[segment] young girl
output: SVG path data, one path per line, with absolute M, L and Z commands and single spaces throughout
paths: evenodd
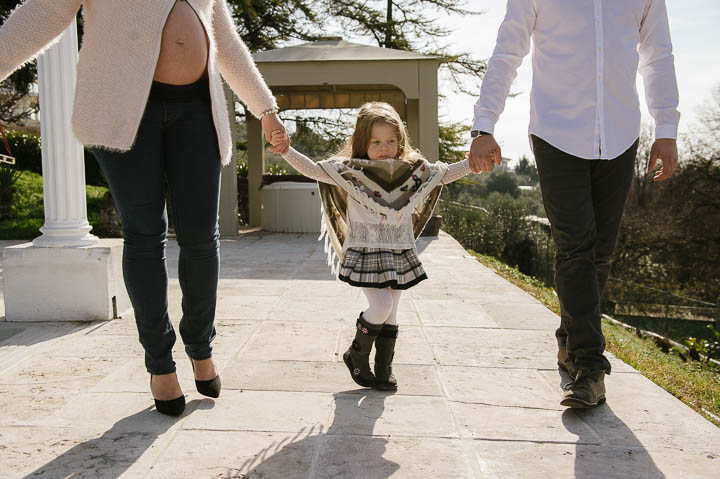
M 319 182 L 323 221 L 321 239 L 325 236 L 329 264 L 341 280 L 362 289 L 370 305 L 357 319 L 355 338 L 343 357 L 353 380 L 360 386 L 388 390 L 397 390 L 397 383 L 391 368 L 398 330 L 396 319 L 401 292 L 427 278 L 416 251 L 415 242 L 431 215 L 443 184 L 454 181 L 470 173 L 468 159 L 449 166 L 441 162 L 430 163 L 410 146 L 405 127 L 397 112 L 387 103 L 373 102 L 361 106 L 354 132 L 345 148 L 335 157 L 316 163 L 291 148 L 282 156 L 297 170 Z M 373 373 L 370 368 L 369 357 L 374 342 L 376 351 Z M 278 132 L 272 144 L 280 143 L 284 133 Z M 335 265 L 336 256 L 340 261 L 339 270 Z

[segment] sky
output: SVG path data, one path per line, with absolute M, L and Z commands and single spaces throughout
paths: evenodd
M 712 88 L 720 86 L 720 0 L 666 0 L 673 44 L 680 99 L 679 109 L 681 113 L 680 134 L 691 132 L 697 121 L 697 110 L 702 103 L 710 100 Z M 451 51 L 466 51 L 479 59 L 488 59 L 493 51 L 498 29 L 505 15 L 506 0 L 471 0 L 467 3 L 472 9 L 485 11 L 482 15 L 463 18 L 442 16 L 439 20 L 441 24 L 453 30 L 450 36 L 438 40 L 439 45 L 448 46 Z M 531 80 L 530 54 L 523 61 L 511 90 L 518 95 L 507 100 L 505 109 L 496 126 L 495 135 L 503 150 L 503 156 L 515 161 L 523 155 L 532 158 L 527 137 L 529 118 L 529 95 Z M 452 93 L 452 83 L 441 75 L 439 89 L 447 97 L 440 105 L 441 119 L 472 124 L 473 106 L 476 98 L 463 94 Z M 644 103 L 644 93 L 640 79 L 638 85 L 644 121 L 652 122 Z

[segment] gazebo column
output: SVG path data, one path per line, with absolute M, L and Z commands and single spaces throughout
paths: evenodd
M 264 138 L 260 120 L 248 113 L 247 116 L 247 125 L 248 147 L 247 151 L 248 159 L 248 190 L 249 212 L 249 221 L 250 225 L 255 226 L 261 225 L 262 213 L 262 201 L 260 188 L 262 184 L 262 177 L 265 171 L 264 150 Z
M 233 154 L 229 165 L 225 166 L 222 170 L 221 179 L 221 187 L 219 211 L 219 229 L 221 237 L 233 237 L 238 235 L 238 200 L 237 177 L 237 128 L 235 114 L 235 95 L 226 83 L 224 86 L 228 108 L 231 131 L 231 139 L 233 147 Z
M 419 100 L 416 98 L 407 98 L 407 102 L 406 106 L 407 116 L 406 120 L 407 124 L 408 132 L 412 146 L 420 149 L 420 139 L 419 130 L 420 126 L 419 121 Z
M 418 120 L 418 131 L 419 143 L 416 145 L 429 161 L 434 162 L 439 159 L 438 102 L 438 88 L 437 71 L 439 64 L 435 61 L 419 62 L 419 91 Z
M 419 140 L 418 147 L 423 154 L 431 163 L 439 160 L 439 135 L 438 112 L 438 92 L 437 71 L 439 64 L 435 61 L 419 62 L 419 97 L 417 111 L 418 136 Z M 438 236 L 442 220 L 437 213 L 437 204 L 435 210 L 422 233 L 423 236 Z
M 41 236 L 33 241 L 4 249 L 4 296 L 7 321 L 99 320 L 114 318 L 131 307 L 122 279 L 121 263 L 122 253 L 122 239 L 100 240 L 90 233 L 91 227 L 87 220 L 83 148 L 71 131 L 72 106 L 75 87 L 78 49 L 76 25 L 74 21 L 55 46 L 38 58 L 39 90 L 42 148 L 42 160 L 45 220 Z

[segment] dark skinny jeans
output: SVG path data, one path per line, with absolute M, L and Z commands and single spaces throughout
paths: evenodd
M 195 83 L 181 86 L 158 83 L 153 84 L 134 146 L 127 152 L 117 152 L 95 147 L 94 153 L 106 178 L 121 218 L 124 241 L 123 270 L 125 284 L 134 309 L 140 341 L 145 351 L 145 363 L 148 373 L 157 375 L 175 372 L 172 350 L 176 337 L 168 312 L 168 275 L 165 251 L 168 222 L 166 203 L 166 185 L 171 204 L 175 231 L 180 250 L 178 274 L 182 295 L 182 318 L 180 322 L 180 332 L 187 354 L 194 359 L 209 359 L 212 354 L 211 343 L 215 336 L 214 321 L 219 271 L 219 242 L 218 215 L 221 167 L 217 136 L 213 122 L 207 78 Z
M 545 211 L 550 222 L 553 239 L 556 247 L 555 268 L 555 286 L 561 308 L 561 324 L 556 333 L 559 343 L 566 343 L 568 356 L 576 368 L 592 371 L 603 370 L 610 374 L 611 367 L 604 355 L 605 341 L 601 327 L 600 300 L 605 288 L 627 198 L 632 181 L 638 141 L 618 157 L 611 160 L 586 160 L 566 153 L 533 135 L 531 139 L 537 166 Z

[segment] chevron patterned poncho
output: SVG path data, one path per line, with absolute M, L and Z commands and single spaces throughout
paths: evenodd
M 322 212 L 321 238 L 325 238 L 325 248 L 333 273 L 337 272 L 337 263 L 349 246 L 400 249 L 414 248 L 414 241 L 420 234 L 430 217 L 440 195 L 443 178 L 447 170 L 447 165 L 441 162 L 431 163 L 418 154 L 409 160 L 374 160 L 339 158 L 332 158 L 317 163 L 336 184 L 319 183 Z

